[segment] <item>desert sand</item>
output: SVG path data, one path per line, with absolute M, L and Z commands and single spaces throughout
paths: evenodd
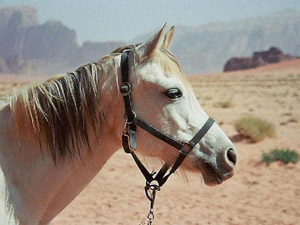
M 154 224 L 173 225 L 202 225 L 206 224 L 227 225 L 295 225 L 300 224 L 300 164 L 285 164 L 277 162 L 267 166 L 261 162 L 262 153 L 277 147 L 294 149 L 300 154 L 300 59 L 289 62 L 267 66 L 251 70 L 189 77 L 199 101 L 206 112 L 218 122 L 228 136 L 232 138 L 237 134 L 233 125 L 235 120 L 244 115 L 255 115 L 275 123 L 277 134 L 275 138 L 268 138 L 256 144 L 250 143 L 244 140 L 234 140 L 239 153 L 238 162 L 234 177 L 218 186 L 210 187 L 205 186 L 200 175 L 174 175 L 157 195 L 155 206 L 155 217 Z M 117 225 L 140 224 L 145 221 L 148 210 L 149 204 L 144 195 L 144 180 L 130 156 L 119 150 L 107 163 L 104 168 L 74 201 L 69 205 L 53 220 L 52 225 L 92 225 L 101 224 Z M 27 82 L 36 80 L 36 78 L 13 77 L 4 74 L 0 79 L 0 97 L 7 96 Z M 222 108 L 220 102 L 230 101 L 232 105 L 227 108 Z

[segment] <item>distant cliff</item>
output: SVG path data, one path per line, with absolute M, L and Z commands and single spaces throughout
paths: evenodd
M 78 45 L 76 32 L 58 21 L 48 21 L 43 24 L 39 24 L 37 17 L 37 12 L 34 8 L 23 6 L 16 7 L 0 8 L 0 56 L 2 68 L 8 68 L 3 64 L 8 58 L 12 58 L 16 56 L 26 62 L 26 68 L 29 67 L 30 62 L 43 73 L 47 74 L 60 73 L 66 72 L 68 70 L 72 70 L 81 64 L 97 60 L 115 48 L 125 43 L 122 42 L 105 42 L 101 43 L 95 42 L 87 42 L 80 46 Z
M 24 46 L 24 42 L 26 37 L 27 31 L 31 26 L 37 26 L 37 13 L 35 9 L 27 7 L 16 7 L 12 8 L 3 8 L 0 12 L 0 58 L 7 58 L 13 55 L 21 55 Z
M 213 23 L 196 27 L 188 27 L 186 26 L 176 27 L 176 33 L 174 37 L 174 42 L 171 49 L 178 59 L 182 66 L 184 71 L 188 74 L 210 73 L 215 72 L 221 72 L 226 61 L 230 58 L 235 56 L 246 57 L 257 51 L 268 49 L 272 46 L 276 46 L 286 53 L 292 55 L 300 55 L 300 12 L 296 10 L 284 10 L 272 15 L 263 17 L 251 18 L 223 23 Z M 144 40 L 154 32 L 139 36 L 132 41 L 139 42 Z
M 38 69 L 34 66 L 34 64 L 24 59 L 22 56 L 18 55 L 13 55 L 9 57 L 4 59 L 0 58 L 0 75 L 1 73 L 6 74 L 26 74 L 35 75 L 38 73 Z
M 278 47 L 287 54 L 298 56 L 300 55 L 300 11 L 286 10 L 270 16 L 240 20 L 226 23 L 216 23 L 192 28 L 186 27 L 180 27 L 176 31 L 174 43 L 172 50 L 181 63 L 185 72 L 192 74 L 214 72 L 219 72 L 223 70 L 223 66 L 229 58 L 236 56 L 246 57 L 257 51 L 268 49 L 273 46 Z
M 291 55 L 300 55 L 300 12 L 293 10 L 286 10 L 270 16 L 265 17 L 253 18 L 223 23 L 216 23 L 204 25 L 196 27 L 177 27 L 172 50 L 177 57 L 184 70 L 187 74 L 195 74 L 222 71 L 224 65 L 228 59 L 235 56 L 246 57 L 253 53 L 264 49 L 268 49 L 272 46 L 277 46 L 284 52 Z M 24 60 L 32 63 L 43 73 L 50 74 L 69 71 L 74 69 L 81 64 L 97 60 L 117 47 L 126 43 L 122 42 L 86 42 L 80 47 L 77 41 L 77 36 L 75 30 L 69 28 L 59 21 L 49 21 L 43 24 L 39 24 L 36 10 L 29 7 L 0 8 L 0 58 L 5 59 L 14 56 L 21 56 Z M 148 39 L 155 31 L 139 37 L 129 43 L 132 44 Z

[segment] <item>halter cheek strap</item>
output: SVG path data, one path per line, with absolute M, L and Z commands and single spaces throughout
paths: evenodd
M 195 146 L 197 144 L 198 144 L 214 123 L 214 119 L 209 118 L 202 127 L 189 142 L 185 142 L 179 141 L 160 131 L 151 125 L 147 123 L 138 117 L 133 109 L 132 101 L 131 96 L 131 92 L 132 88 L 129 79 L 129 55 L 133 53 L 127 50 L 122 53 L 121 58 L 121 63 L 122 83 L 120 87 L 120 91 L 123 96 L 125 111 L 125 127 L 122 136 L 122 144 L 125 152 L 131 154 L 139 169 L 145 177 L 146 181 L 146 187 L 149 189 L 151 182 L 156 181 L 160 188 L 166 182 L 170 175 L 174 173 L 182 163 L 186 157 Z M 138 126 L 154 136 L 159 139 L 174 147 L 179 151 L 179 155 L 168 174 L 167 173 L 170 167 L 170 165 L 166 163 L 161 168 L 158 173 L 154 172 L 150 173 L 135 154 L 135 150 L 137 149 L 137 131 L 136 127 Z M 146 191 L 147 197 L 151 200 L 149 196 Z

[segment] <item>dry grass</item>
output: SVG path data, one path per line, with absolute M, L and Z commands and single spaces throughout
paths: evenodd
M 275 137 L 276 133 L 274 124 L 270 122 L 255 116 L 246 116 L 236 121 L 234 125 L 237 132 L 244 137 L 251 140 L 253 142 L 258 142 L 263 140 L 264 138 L 269 137 Z

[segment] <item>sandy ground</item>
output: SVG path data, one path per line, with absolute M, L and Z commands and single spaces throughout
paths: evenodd
M 158 194 L 155 207 L 155 219 L 154 224 L 166 224 L 199 225 L 205 224 L 228 225 L 255 225 L 259 224 L 272 225 L 295 225 L 300 224 L 300 163 L 284 165 L 280 163 L 274 163 L 268 166 L 260 162 L 262 153 L 276 147 L 290 148 L 300 152 L 300 60 L 294 61 L 247 71 L 190 77 L 198 99 L 202 106 L 210 116 L 216 119 L 228 136 L 233 137 L 236 133 L 233 126 L 234 121 L 244 115 L 255 115 L 273 122 L 276 126 L 277 137 L 254 144 L 250 144 L 245 141 L 235 142 L 239 152 L 239 158 L 235 176 L 221 185 L 214 187 L 206 187 L 199 175 L 189 175 L 189 183 L 179 176 L 173 176 Z M 86 225 L 107 224 L 114 225 L 141 224 L 147 214 L 149 205 L 144 195 L 143 189 L 144 181 L 131 158 L 120 150 L 109 161 L 97 176 L 73 202 L 53 220 L 52 225 Z M 9 94 L 27 82 L 25 78 L 5 76 L 0 76 L 0 97 Z M 219 103 L 229 100 L 233 106 L 226 108 L 221 108 Z

